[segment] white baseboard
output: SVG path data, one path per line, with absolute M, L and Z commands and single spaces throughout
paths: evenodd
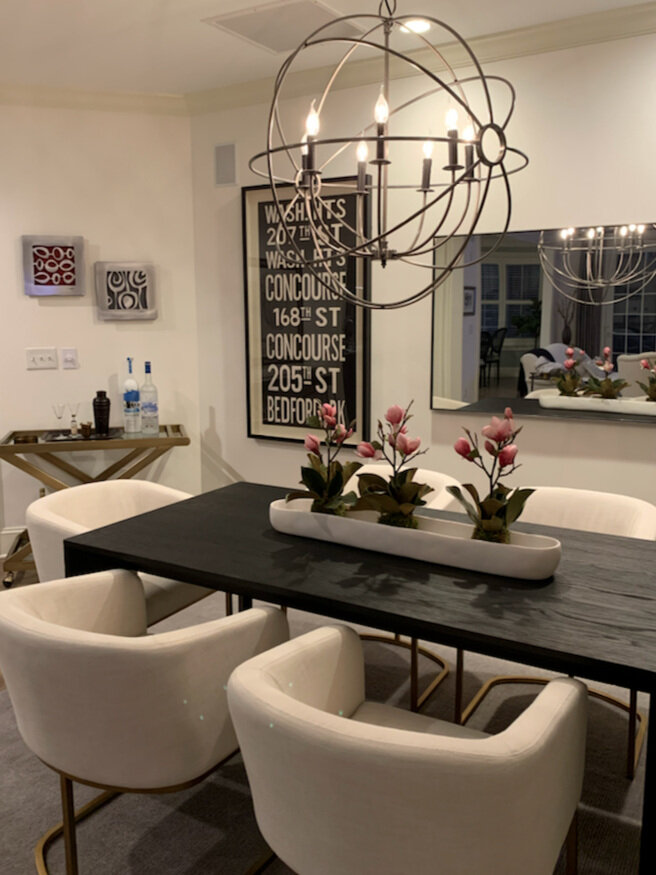
M 13 527 L 7 527 L 0 530 L 0 559 L 4 559 L 15 537 L 21 533 L 25 527 L 15 526 Z

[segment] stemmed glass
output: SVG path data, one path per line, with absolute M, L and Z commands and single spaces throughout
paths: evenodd
M 61 429 L 61 423 L 65 408 L 65 404 L 62 402 L 57 402 L 52 404 L 52 409 L 58 421 L 58 430 Z M 60 432 L 55 437 L 56 440 L 60 440 L 65 439 L 65 435 Z

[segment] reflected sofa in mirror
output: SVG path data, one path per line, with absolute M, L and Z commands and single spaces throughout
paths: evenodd
M 583 377 L 604 375 L 594 362 L 610 347 L 615 374 L 630 382 L 621 397 L 643 395 L 637 384 L 641 357 L 656 357 L 656 226 L 628 226 L 508 232 L 499 244 L 499 234 L 473 236 L 463 255 L 464 268 L 453 272 L 434 295 L 431 389 L 431 408 L 445 410 L 497 411 L 522 399 L 523 415 L 542 414 L 538 402 L 540 393 L 557 393 L 553 377 L 562 372 L 568 348 L 574 346 Z M 578 415 L 560 409 L 550 415 Z M 580 288 L 574 282 L 580 274 Z M 457 239 L 446 245 L 458 246 Z

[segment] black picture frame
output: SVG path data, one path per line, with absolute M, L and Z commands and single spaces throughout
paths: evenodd
M 309 431 L 304 419 L 316 409 L 316 403 L 333 402 L 338 406 L 338 420 L 346 425 L 355 420 L 354 433 L 344 445 L 353 446 L 369 438 L 370 328 L 369 311 L 331 295 L 309 270 L 286 267 L 283 257 L 285 242 L 278 232 L 279 219 L 270 186 L 242 187 L 242 212 L 245 318 L 246 323 L 247 435 L 251 438 L 302 442 Z M 363 206 L 365 229 L 369 223 L 367 198 L 356 193 L 356 178 L 323 179 L 322 185 L 331 190 L 322 196 L 337 198 L 334 208 L 353 224 L 358 203 Z M 364 259 L 348 258 L 343 268 L 348 289 L 357 287 L 363 297 L 370 297 L 370 272 Z M 312 246 L 304 219 L 304 206 L 300 201 L 299 210 L 287 224 L 298 232 L 297 242 L 304 248 Z M 276 186 L 276 193 L 282 205 L 294 196 L 294 186 Z
M 463 289 L 463 315 L 474 315 L 476 311 L 476 286 L 469 286 L 465 285 Z

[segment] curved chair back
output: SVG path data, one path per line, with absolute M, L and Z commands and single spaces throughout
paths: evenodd
M 41 581 L 52 580 L 65 577 L 63 543 L 66 538 L 180 501 L 192 497 L 188 493 L 145 480 L 110 480 L 76 486 L 55 492 L 37 500 L 28 506 L 26 513 L 26 522 L 38 575 Z
M 437 509 L 456 509 L 460 506 L 446 490 L 446 486 L 450 485 L 461 486 L 460 482 L 449 475 L 423 468 L 418 468 L 414 478 L 416 482 L 427 483 L 434 491 L 425 495 L 426 507 Z M 365 463 L 350 479 L 344 487 L 344 492 L 353 491 L 358 492 L 357 480 L 360 474 L 376 474 L 389 480 L 392 470 L 391 466 L 388 462 Z
M 656 540 L 656 506 L 638 498 L 610 493 L 566 487 L 553 487 L 538 486 L 529 498 L 520 518 L 521 522 L 549 525 L 586 531 L 652 540 Z
M 229 679 L 228 698 L 252 792 L 257 821 L 264 838 L 280 858 L 299 875 L 346 875 L 410 873 L 414 875 L 480 873 L 488 875 L 551 875 L 581 794 L 586 722 L 586 689 L 578 682 L 564 678 L 551 682 L 528 709 L 505 731 L 489 737 L 446 723 L 443 734 L 433 734 L 422 716 L 400 711 L 404 728 L 364 720 L 364 688 L 362 650 L 355 631 L 342 627 L 326 627 L 295 639 L 240 666 Z
M 100 785 L 130 789 L 157 789 L 180 785 L 204 774 L 236 749 L 237 744 L 226 701 L 226 684 L 231 671 L 241 662 L 288 638 L 286 617 L 276 608 L 259 608 L 175 631 L 146 635 L 146 615 L 143 588 L 137 575 L 127 571 L 109 571 L 0 592 L 0 663 L 22 736 L 29 748 L 49 766 L 69 776 Z

